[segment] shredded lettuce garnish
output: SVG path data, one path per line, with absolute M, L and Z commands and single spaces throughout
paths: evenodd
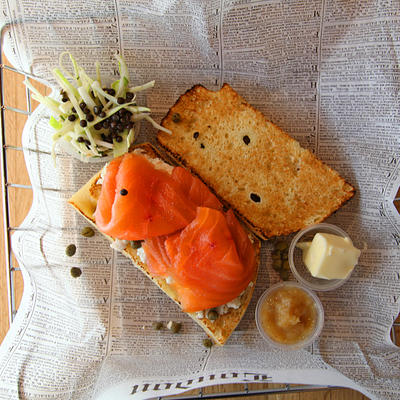
M 171 132 L 158 124 L 150 117 L 150 108 L 137 105 L 136 98 L 136 93 L 154 87 L 155 82 L 151 81 L 139 86 L 130 87 L 129 72 L 124 60 L 121 56 L 115 55 L 118 63 L 120 78 L 112 83 L 109 87 L 104 87 L 100 76 L 100 64 L 96 61 L 96 78 L 94 79 L 89 76 L 70 53 L 64 52 L 60 55 L 59 68 L 54 68 L 52 72 L 61 89 L 61 101 L 40 94 L 27 78 L 24 83 L 32 92 L 32 98 L 43 104 L 52 111 L 53 115 L 50 119 L 49 124 L 56 131 L 53 135 L 52 155 L 54 159 L 56 146 L 60 140 L 68 144 L 80 157 L 82 161 L 88 161 L 93 158 L 116 157 L 128 151 L 135 138 L 135 122 L 145 119 L 150 122 L 155 128 L 171 134 Z M 69 57 L 74 71 L 69 73 L 63 62 L 65 57 Z

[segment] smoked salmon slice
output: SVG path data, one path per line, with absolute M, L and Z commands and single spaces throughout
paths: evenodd
M 181 304 L 184 311 L 191 312 L 207 309 L 227 303 L 240 295 L 254 277 L 255 269 L 255 263 L 248 263 L 241 260 L 232 234 L 225 215 L 220 211 L 204 207 L 198 207 L 196 218 L 186 227 L 181 231 L 168 237 L 165 241 L 166 252 L 171 263 L 170 275 L 172 279 L 172 284 L 178 293 Z M 242 235 L 236 239 L 249 241 L 247 235 Z M 235 224 L 235 234 L 239 231 Z
M 143 156 L 136 153 L 128 153 L 111 161 L 106 170 L 95 214 L 96 223 L 101 231 L 117 239 L 134 240 L 141 240 L 152 237 L 169 234 L 183 228 L 193 220 L 196 214 L 196 207 L 201 206 L 222 209 L 222 205 L 213 193 L 196 177 L 182 167 L 175 167 L 171 174 L 155 168 L 152 163 Z
M 245 269 L 248 274 L 245 279 L 249 281 L 253 278 L 256 267 L 256 254 L 254 249 L 253 244 L 244 228 L 242 226 L 236 217 L 231 208 L 225 214 L 227 223 L 234 240 L 241 262 L 245 265 Z
M 254 248 L 247 234 L 231 210 L 224 214 L 219 211 L 208 208 L 198 207 L 196 219 L 183 230 L 172 235 L 144 240 L 143 246 L 150 272 L 157 276 L 170 277 L 171 285 L 176 291 L 184 311 L 191 312 L 208 309 L 227 303 L 237 297 L 248 285 L 254 277 L 256 266 L 256 258 Z
M 154 168 L 153 164 L 140 154 L 134 153 L 127 153 L 122 156 L 110 162 L 106 170 L 95 213 L 96 224 L 102 232 L 115 238 L 127 240 L 141 240 L 151 237 L 169 234 L 185 227 L 196 217 L 196 205 L 188 199 L 177 181 L 167 172 Z
M 95 221 L 101 231 L 114 238 L 128 240 L 142 240 L 149 270 L 155 276 L 162 276 L 170 279 L 171 285 L 176 291 L 183 310 L 189 312 L 204 310 L 225 304 L 239 296 L 243 292 L 254 277 L 256 266 L 255 251 L 247 234 L 231 210 L 226 213 L 222 212 L 222 205 L 215 195 L 197 178 L 181 167 L 175 167 L 171 173 L 158 169 L 145 157 L 138 153 L 128 153 L 110 162 L 105 173 L 95 213 Z
M 146 263 L 151 273 L 156 276 L 160 276 L 167 277 L 171 268 L 171 262 L 166 252 L 165 245 L 165 241 L 168 236 L 160 236 L 143 240 L 142 247 L 146 256 Z
M 203 182 L 198 178 L 194 176 L 187 170 L 181 167 L 175 167 L 172 172 L 172 176 L 176 181 L 180 183 L 182 189 L 191 201 L 197 205 L 197 206 L 213 208 L 213 209 L 222 210 L 222 204 L 217 198 Z

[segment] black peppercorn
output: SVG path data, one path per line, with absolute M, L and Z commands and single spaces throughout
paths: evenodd
M 122 116 L 120 120 L 120 121 L 124 123 L 128 123 L 130 120 L 130 116 L 125 114 L 125 115 Z
M 120 192 L 120 193 L 122 196 L 126 196 L 128 193 L 129 192 L 125 189 L 121 189 Z
M 82 127 L 86 127 L 87 125 L 87 121 L 85 120 L 80 120 L 80 126 Z
M 72 122 L 73 121 L 75 121 L 76 117 L 74 114 L 72 114 L 68 116 L 68 120 Z

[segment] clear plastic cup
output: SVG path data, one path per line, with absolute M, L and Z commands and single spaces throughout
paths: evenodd
M 341 286 L 350 278 L 352 272 L 349 273 L 345 279 L 324 279 L 313 277 L 304 263 L 302 256 L 303 251 L 295 246 L 298 242 L 311 241 L 316 233 L 327 233 L 349 238 L 351 240 L 348 234 L 340 228 L 334 225 L 325 223 L 317 224 L 304 229 L 297 233 L 291 242 L 288 252 L 288 259 L 290 268 L 296 280 L 306 287 L 316 291 L 327 291 L 339 288 Z
M 281 282 L 272 286 L 264 292 L 258 301 L 255 313 L 256 324 L 259 331 L 264 340 L 276 348 L 284 350 L 299 350 L 309 345 L 318 338 L 322 330 L 324 322 L 324 310 L 322 304 L 316 294 L 310 290 L 296 282 L 292 281 L 288 281 L 284 282 Z M 291 344 L 285 344 L 272 339 L 264 329 L 262 325 L 261 318 L 262 305 L 274 292 L 283 287 L 294 287 L 303 290 L 313 301 L 316 309 L 317 319 L 314 328 L 304 340 Z

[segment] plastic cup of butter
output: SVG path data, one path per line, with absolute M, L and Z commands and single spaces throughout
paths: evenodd
M 314 292 L 294 281 L 287 281 L 275 284 L 265 291 L 258 300 L 255 313 L 256 324 L 259 332 L 265 341 L 277 349 L 286 350 L 299 350 L 313 343 L 319 336 L 322 330 L 324 322 L 324 312 L 323 307 L 318 297 Z
M 350 278 L 352 272 L 349 273 L 345 279 L 324 279 L 313 277 L 305 264 L 304 264 L 302 255 L 303 251 L 295 246 L 300 242 L 312 241 L 313 237 L 318 233 L 327 233 L 349 238 L 351 240 L 348 234 L 340 228 L 334 225 L 325 223 L 322 223 L 311 226 L 300 231 L 293 238 L 289 247 L 288 254 L 288 259 L 290 268 L 296 280 L 306 287 L 316 291 L 327 291 L 339 288 L 341 286 Z

